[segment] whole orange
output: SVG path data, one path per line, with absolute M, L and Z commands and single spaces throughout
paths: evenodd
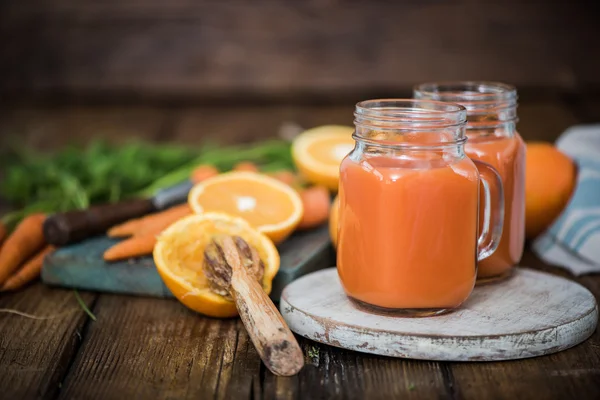
M 543 232 L 560 214 L 567 204 L 574 189 L 576 178 L 576 167 L 573 161 L 550 143 L 540 142 L 527 142 L 525 191 L 526 203 L 526 238 L 532 238 Z
M 338 222 L 339 208 L 339 196 L 336 196 L 332 204 L 329 219 L 329 231 L 330 237 L 334 247 L 337 247 Z

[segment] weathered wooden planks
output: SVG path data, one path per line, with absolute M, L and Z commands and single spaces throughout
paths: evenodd
M 151 398 L 262 398 L 349 398 L 364 399 L 392 398 L 541 399 L 597 399 L 600 386 L 598 377 L 600 342 L 598 332 L 587 342 L 557 355 L 522 361 L 479 364 L 434 363 L 393 359 L 344 351 L 301 340 L 308 366 L 295 378 L 276 378 L 265 370 L 239 322 L 210 320 L 187 311 L 174 301 L 100 295 L 93 312 L 104 317 L 98 322 L 90 322 L 82 332 L 86 318 L 82 312 L 74 326 L 59 320 L 60 330 L 47 321 L 33 321 L 0 313 L 0 397 L 15 398 L 126 398 L 126 394 L 151 392 Z M 143 138 L 194 143 L 206 137 L 232 142 L 272 136 L 285 121 L 307 126 L 330 122 L 351 124 L 352 103 L 357 99 L 348 99 L 342 106 L 270 105 L 246 107 L 242 104 L 205 107 L 112 106 L 62 107 L 22 110 L 3 110 L 0 119 L 0 142 L 10 136 L 40 148 L 57 147 L 75 137 L 80 143 L 106 132 L 116 141 L 130 131 Z M 598 121 L 598 101 L 574 101 L 565 106 L 554 95 L 532 97 L 524 96 L 519 111 L 521 119 L 519 128 L 525 138 L 553 140 L 569 125 L 581 121 Z M 37 285 L 22 293 L 0 296 L 0 307 L 11 307 L 41 315 L 51 315 L 63 299 L 77 308 L 71 291 L 54 290 Z M 523 264 L 568 277 L 569 273 L 557 268 L 547 267 L 527 251 Z M 600 276 L 577 279 L 598 297 L 600 293 Z M 71 342 L 79 329 L 85 341 L 78 356 Z M 22 366 L 7 363 L 14 354 Z M 60 379 L 68 374 L 62 385 L 63 393 L 58 392 Z M 96 297 L 82 294 L 89 304 Z M 192 339 L 203 340 L 194 346 Z
M 124 396 L 141 396 L 151 393 L 153 398 L 219 398 L 233 399 L 250 397 L 270 399 L 303 398 L 311 399 L 348 398 L 388 398 L 398 396 L 413 398 L 504 398 L 509 395 L 518 398 L 563 398 L 568 395 L 591 400 L 598 391 L 598 342 L 596 336 L 582 345 L 553 356 L 516 362 L 465 364 L 436 363 L 394 359 L 341 350 L 301 339 L 306 365 L 299 375 L 291 378 L 277 378 L 264 369 L 241 324 L 233 320 L 212 320 L 189 312 L 175 302 L 106 295 L 95 306 L 98 322 L 90 323 L 87 335 L 61 393 L 61 398 L 120 398 Z
M 254 387 L 260 390 L 259 374 L 260 360 L 240 322 L 236 319 L 216 320 L 200 316 L 187 310 L 174 300 L 145 299 L 112 295 L 103 295 L 94 308 L 99 321 L 90 324 L 89 331 L 73 364 L 72 373 L 64 383 L 60 398 L 120 399 L 125 398 L 214 398 L 249 398 Z
M 166 107 L 126 105 L 120 107 L 112 106 L 74 106 L 65 105 L 52 108 L 36 107 L 17 107 L 0 109 L 0 146 L 15 140 L 39 149 L 57 149 L 70 143 L 83 144 L 94 138 L 104 138 L 116 143 L 133 138 L 189 144 L 198 144 L 204 140 L 211 140 L 226 144 L 254 141 L 273 137 L 280 133 L 327 124 L 352 125 L 354 103 L 364 99 L 357 97 L 336 105 L 280 105 L 246 106 L 242 105 L 184 106 L 170 109 Z M 528 99 L 531 95 L 526 94 L 518 110 L 520 118 L 519 130 L 527 140 L 554 140 L 569 126 L 580 121 L 571 108 L 560 101 L 556 92 L 550 92 L 539 98 Z M 581 108 L 589 121 L 600 118 L 600 107 L 593 108 L 594 103 L 585 102 Z M 410 96 L 410 91 L 399 91 L 395 96 Z
M 106 106 L 86 107 L 80 106 L 67 105 L 49 108 L 45 107 L 0 108 L 0 150 L 9 143 L 15 143 L 42 150 L 50 151 L 62 148 L 68 145 L 84 145 L 94 139 L 102 139 L 116 143 L 128 140 L 142 139 L 157 141 L 164 129 L 168 129 L 170 135 L 171 129 L 167 128 L 169 111 L 163 108 L 143 106 L 130 106 L 124 107 Z
M 68 290 L 52 290 L 40 284 L 36 284 L 23 291 L 13 294 L 0 293 L 0 309 L 9 309 L 46 319 L 34 319 L 4 311 L 0 312 L 0 397 L 7 399 L 53 398 L 60 389 L 61 382 L 68 372 L 71 361 L 77 352 L 85 332 L 85 325 L 88 318 L 77 302 L 73 292 Z M 98 296 L 92 294 L 81 293 L 82 299 L 90 306 Z
M 258 398 L 273 399 L 300 398 L 315 399 L 348 398 L 363 399 L 366 393 L 371 393 L 378 398 L 407 394 L 416 399 L 427 399 L 445 395 L 446 388 L 440 366 L 433 363 L 397 360 L 340 350 L 301 340 L 307 366 L 297 376 L 288 378 L 276 377 L 264 369 L 241 323 L 236 320 L 214 320 L 189 312 L 176 302 L 169 300 L 162 301 L 110 295 L 103 295 L 94 308 L 99 321 L 90 323 L 88 332 L 62 389 L 60 399 L 72 398 L 109 399 L 150 397 L 155 398 L 203 398 L 236 399 Z
M 454 2 L 423 1 L 401 2 L 356 1 L 352 2 L 245 2 L 175 1 L 171 2 L 93 1 L 29 1 L 5 3 L 0 13 L 0 59 L 4 60 L 1 71 L 0 91 L 16 98 L 57 94 L 81 96 L 121 96 L 132 98 L 163 96 L 203 98 L 285 98 L 343 96 L 350 94 L 380 93 L 388 95 L 424 80 L 473 79 L 495 79 L 523 85 L 575 88 L 586 85 L 599 85 L 598 71 L 600 59 L 594 56 L 596 21 L 587 2 L 550 2 L 541 7 L 538 2 L 501 1 L 474 2 L 465 0 Z
M 355 399 L 359 400 L 367 398 L 372 399 L 406 398 L 417 399 L 445 398 L 448 394 L 441 367 L 438 363 L 434 363 L 394 359 L 366 354 L 360 354 L 326 346 L 300 338 L 305 355 L 306 367 L 294 378 L 279 378 L 269 374 L 264 376 L 262 399 Z
M 0 148 L 11 142 L 18 142 L 38 149 L 53 150 L 69 144 L 82 145 L 97 137 L 116 143 L 134 139 L 143 139 L 158 142 L 172 142 L 199 145 L 204 139 L 224 144 L 246 143 L 272 138 L 281 133 L 290 133 L 324 124 L 339 124 L 352 125 L 353 99 L 341 105 L 326 106 L 312 105 L 276 105 L 254 106 L 235 105 L 205 106 L 182 106 L 171 109 L 165 107 L 128 105 L 118 106 L 82 106 L 60 105 L 52 108 L 32 107 L 0 108 Z

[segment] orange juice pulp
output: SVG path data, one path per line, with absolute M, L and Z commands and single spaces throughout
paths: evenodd
M 496 168 L 502 179 L 505 203 L 505 214 L 502 237 L 497 250 L 489 257 L 479 263 L 478 268 L 478 278 L 485 279 L 503 275 L 510 271 L 511 267 L 519 262 L 523 252 L 525 237 L 525 196 L 524 192 L 525 178 L 525 144 L 519 135 L 515 133 L 514 137 L 469 137 L 465 149 L 467 156 L 487 163 Z
M 479 175 L 472 161 L 466 157 L 449 165 L 439 156 L 429 160 L 420 158 L 404 159 L 385 157 L 370 157 L 358 162 L 348 157 L 341 164 L 338 249 L 337 256 L 338 272 L 345 291 L 351 298 L 380 307 L 394 309 L 442 309 L 458 307 L 471 293 L 476 280 L 476 252 L 479 188 Z

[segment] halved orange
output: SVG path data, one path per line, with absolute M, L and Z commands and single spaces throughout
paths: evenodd
M 204 249 L 214 234 L 227 234 L 233 236 L 239 236 L 256 249 L 264 265 L 264 271 L 262 286 L 266 293 L 270 293 L 272 281 L 279 269 L 280 261 L 279 255 L 272 241 L 252 227 L 244 219 L 221 213 L 205 213 L 200 215 L 192 215 L 177 221 L 159 235 L 153 254 L 157 269 L 164 283 L 178 300 L 190 309 L 212 317 L 231 317 L 237 315 L 237 309 L 233 302 L 211 291 L 208 281 L 203 272 L 203 265 Z
M 351 127 L 332 125 L 328 125 L 307 130 L 296 137 L 293 142 L 292 147 L 292 157 L 297 168 L 308 182 L 318 185 L 323 185 L 327 187 L 332 191 L 338 191 L 339 171 L 340 164 L 343 159 L 354 147 L 354 141 L 352 137 L 353 128 Z
M 229 172 L 206 180 L 193 187 L 188 196 L 188 202 L 192 210 L 197 213 L 216 211 L 244 218 L 248 223 L 276 243 L 281 242 L 291 234 L 297 226 L 303 216 L 303 206 L 299 195 L 294 189 L 278 180 L 259 173 L 247 172 Z

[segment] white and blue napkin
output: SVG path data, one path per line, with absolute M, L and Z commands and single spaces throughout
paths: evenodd
M 533 242 L 533 250 L 538 256 L 547 263 L 565 268 L 577 275 L 600 272 L 600 124 L 574 126 L 565 131 L 556 142 L 556 147 L 575 161 L 578 167 L 578 176 L 575 191 L 566 208 L 550 227 Z

